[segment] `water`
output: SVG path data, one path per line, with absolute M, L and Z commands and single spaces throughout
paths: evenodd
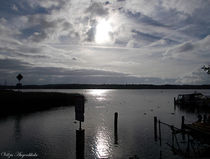
M 195 90 L 111 90 L 89 89 L 87 90 L 40 90 L 43 91 L 54 91 L 72 93 L 79 93 L 84 94 L 87 99 L 85 106 L 85 122 L 81 124 L 84 130 L 85 128 L 84 150 L 84 158 L 88 159 L 97 158 L 128 158 L 136 155 L 140 158 L 150 159 L 155 158 L 160 158 L 160 156 L 165 159 L 169 158 L 174 159 L 179 159 L 181 157 L 172 153 L 169 146 L 164 143 L 170 142 L 171 137 L 168 128 L 162 128 L 162 133 L 163 143 L 160 148 L 159 143 L 154 141 L 153 121 L 153 117 L 156 116 L 162 121 L 180 127 L 181 123 L 181 116 L 184 115 L 187 122 L 195 121 L 197 119 L 196 114 L 183 112 L 178 109 L 174 110 L 173 100 L 178 94 L 191 93 Z M 23 116 L 13 116 L 0 120 L 0 158 L 8 158 L 8 153 L 14 156 L 10 158 L 18 158 L 17 153 L 28 154 L 33 152 L 34 157 L 23 157 L 26 158 L 45 158 L 58 159 L 62 158 L 69 159 L 76 158 L 76 131 L 80 124 L 74 120 L 74 107 L 62 107 L 60 108 L 54 109 L 42 112 L 38 112 Z M 118 133 L 117 139 L 114 133 L 114 112 L 118 112 Z M 206 95 L 210 95 L 210 90 L 198 90 Z M 82 154 L 83 148 L 77 150 L 79 154 Z

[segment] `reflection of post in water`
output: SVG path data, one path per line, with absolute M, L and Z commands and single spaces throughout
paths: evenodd
M 14 131 L 15 135 L 14 133 L 15 139 L 15 140 L 19 140 L 21 137 L 21 125 L 20 127 L 21 115 L 20 117 L 19 115 L 15 117 Z
M 84 159 L 85 145 L 85 131 L 81 126 L 81 122 L 84 122 L 84 99 L 82 98 L 78 98 L 75 106 L 75 120 L 79 121 L 79 130 L 76 130 L 76 159 Z
M 114 144 L 118 144 L 118 114 L 119 113 L 115 112 L 114 117 Z
M 80 130 L 76 130 L 76 159 L 84 159 L 85 157 L 84 158 L 85 146 L 85 130 L 79 129 Z

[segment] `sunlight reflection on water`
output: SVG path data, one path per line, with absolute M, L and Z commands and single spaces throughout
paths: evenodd
M 173 153 L 166 143 L 171 142 L 171 130 L 167 128 L 161 127 L 161 131 L 164 133 L 162 138 L 163 142 L 162 147 L 159 146 L 159 142 L 154 142 L 154 130 L 153 119 L 155 115 L 162 121 L 180 128 L 181 118 L 184 114 L 186 121 L 194 121 L 197 119 L 197 115 L 193 113 L 189 113 L 178 109 L 174 110 L 174 103 L 173 98 L 180 94 L 189 93 L 193 90 L 118 90 L 110 89 L 106 90 L 100 89 L 86 89 L 84 90 L 37 90 L 48 92 L 54 91 L 68 93 L 77 93 L 84 94 L 87 99 L 85 106 L 85 121 L 82 125 L 82 127 L 85 131 L 84 142 L 81 151 L 86 159 L 119 158 L 129 158 L 136 155 L 140 158 L 150 159 L 157 158 L 161 155 L 162 159 L 182 159 L 182 157 L 177 155 L 173 155 Z M 77 138 L 75 138 L 75 131 L 78 127 L 78 123 L 75 122 L 75 111 L 74 107 L 62 107 L 56 109 L 19 116 L 17 118 L 13 117 L 9 117 L 5 119 L 0 120 L 0 150 L 7 152 L 36 152 L 40 158 L 76 158 L 77 153 Z M 115 135 L 114 126 L 114 113 L 119 112 L 117 136 Z M 199 90 L 199 92 L 209 95 L 210 91 L 208 90 Z M 23 90 L 26 91 L 38 91 L 36 90 Z
M 88 94 L 90 94 L 94 96 L 100 96 L 101 97 L 106 96 L 106 95 L 109 91 L 110 90 L 98 89 L 92 89 L 94 90 L 89 90 Z
M 95 97 L 97 101 L 105 101 L 108 93 L 110 90 L 98 89 L 92 89 L 94 90 L 89 90 L 88 93 L 89 94 L 94 97 Z
M 106 127 L 102 126 L 103 127 L 99 127 L 97 131 L 96 136 L 94 138 L 94 144 L 92 148 L 93 153 L 94 153 L 97 158 L 109 158 L 111 154 L 112 150 L 111 139 L 110 134 Z

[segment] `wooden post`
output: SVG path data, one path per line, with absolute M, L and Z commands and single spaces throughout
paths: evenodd
M 161 136 L 161 128 L 160 123 L 161 125 L 160 119 L 158 123 L 159 123 L 159 135 L 160 147 L 162 145 Z
M 81 127 L 81 121 L 79 121 L 79 130 L 83 129 Z
M 84 129 L 82 130 L 76 130 L 76 159 L 84 159 L 85 157 L 85 131 Z
M 156 142 L 157 140 L 157 117 L 155 115 L 154 120 L 154 136 Z
M 174 126 L 171 126 L 172 134 L 172 147 L 174 150 Z
M 117 131 L 118 123 L 118 114 L 119 113 L 115 112 L 114 117 L 114 125 L 115 131 Z
M 114 117 L 114 134 L 115 140 L 115 144 L 118 144 L 118 114 L 119 113 L 115 112 Z
M 182 117 L 181 127 L 182 133 L 182 139 L 185 140 L 185 124 L 184 126 L 185 121 L 185 117 L 183 115 Z
M 183 115 L 182 118 L 181 129 L 184 130 L 184 123 L 185 119 Z
M 187 135 L 188 139 L 187 144 L 187 148 L 186 153 L 187 157 L 189 157 L 190 151 L 190 141 L 189 132 Z

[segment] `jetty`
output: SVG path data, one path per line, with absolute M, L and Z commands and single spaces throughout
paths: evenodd
M 85 97 L 83 95 L 75 93 L 76 94 L 72 93 L 71 94 L 67 93 L 53 92 L 26 92 L 10 90 L 0 90 L 1 116 L 15 115 L 18 114 L 26 113 L 30 113 L 38 111 L 46 110 L 57 107 L 72 106 L 76 105 L 78 101 L 82 101 L 81 100 L 85 101 Z
M 210 156 L 209 149 L 210 151 L 210 125 L 204 121 L 199 121 L 188 124 L 185 124 L 185 118 L 186 117 L 182 116 L 181 125 L 180 129 L 176 127 L 167 123 L 161 121 L 156 118 L 158 117 L 154 117 L 154 137 L 156 142 L 159 141 L 161 147 L 163 140 L 162 142 L 163 138 L 161 137 L 166 135 L 162 134 L 161 127 L 164 126 L 168 127 L 171 131 L 171 141 L 166 141 L 166 143 L 171 149 L 171 150 L 174 154 L 175 155 L 179 155 L 183 157 L 192 158 L 196 158 L 205 157 L 209 158 Z

